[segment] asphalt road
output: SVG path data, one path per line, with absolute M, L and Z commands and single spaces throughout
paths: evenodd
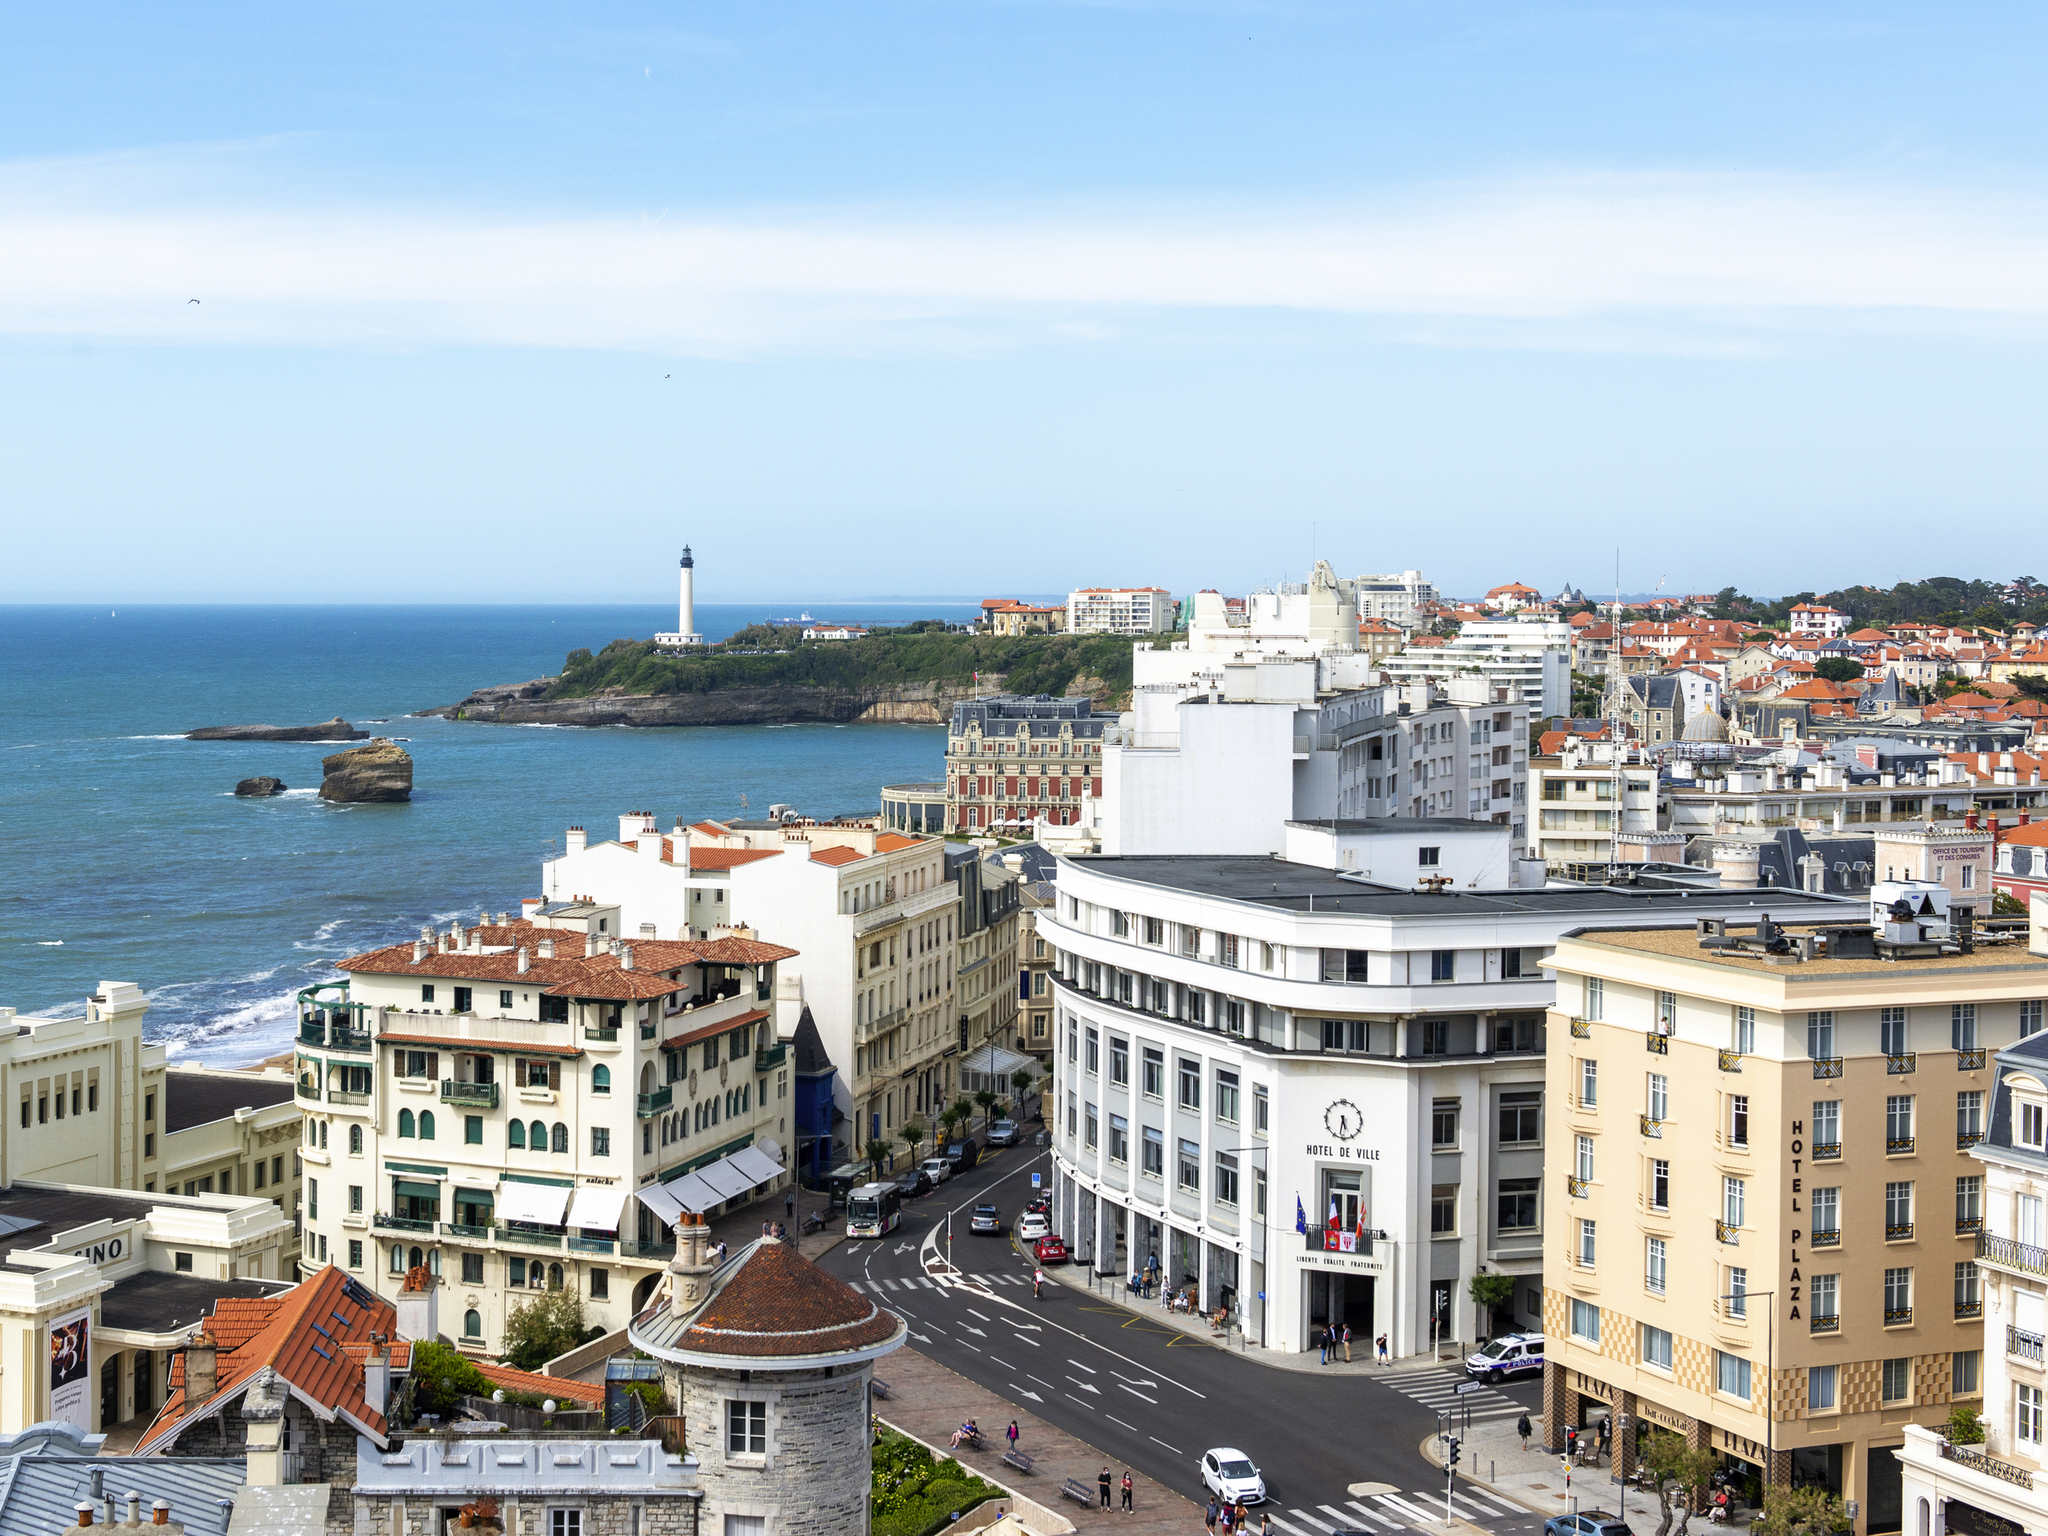
M 1231 1444 L 1250 1455 L 1267 1480 L 1274 1526 L 1288 1536 L 1326 1536 L 1333 1530 L 1389 1531 L 1420 1528 L 1443 1516 L 1444 1477 L 1419 1454 L 1418 1443 L 1437 1428 L 1436 1404 L 1452 1402 L 1459 1374 L 1451 1370 L 1327 1376 L 1276 1369 L 1179 1331 L 1151 1315 L 1153 1306 L 1126 1308 L 1108 1297 L 1049 1283 L 1043 1300 L 1034 1301 L 1029 1282 L 1032 1264 L 1007 1231 L 1031 1194 L 1030 1173 L 1051 1174 L 1048 1151 L 1008 1148 L 906 1207 L 900 1228 L 881 1240 L 845 1241 L 825 1256 L 824 1265 L 906 1318 L 913 1344 L 952 1369 L 1201 1503 L 1206 1497 L 1196 1464 L 1205 1448 Z M 1541 1524 L 1534 1515 L 1465 1489 L 1461 1480 L 1454 1507 L 1460 1517 L 1493 1531 L 1526 1536 Z M 1501 1416 L 1538 1406 L 1534 1381 L 1471 1394 L 1475 1412 Z M 967 1216 L 984 1199 L 998 1203 L 1007 1230 L 1000 1236 L 970 1235 Z

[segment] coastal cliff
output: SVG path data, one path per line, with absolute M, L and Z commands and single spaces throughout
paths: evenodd
M 1119 706 L 1129 692 L 1131 640 L 1106 636 L 1042 636 L 1009 638 L 931 633 L 874 635 L 860 641 L 797 644 L 774 650 L 707 648 L 678 655 L 660 651 L 649 642 L 617 641 L 600 652 L 572 651 L 560 675 L 479 689 L 457 703 L 419 712 L 452 719 L 512 724 L 667 726 L 853 722 L 944 723 L 956 702 L 999 692 L 1087 694 L 1105 706 Z

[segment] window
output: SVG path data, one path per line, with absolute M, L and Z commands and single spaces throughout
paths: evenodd
M 1811 1280 L 1809 1292 L 1813 1320 L 1817 1328 L 1825 1318 L 1831 1325 L 1838 1318 L 1839 1278 L 1836 1273 L 1815 1274 Z
M 1955 1220 L 1957 1233 L 1966 1233 L 1981 1228 L 1983 1204 L 1983 1182 L 1981 1174 L 1957 1177 L 1955 1189 Z
M 2019 1004 L 2018 1017 L 2019 1038 L 2025 1039 L 2043 1028 L 2043 1004 L 2040 1000 L 2024 1001 Z
M 1367 1021 L 1360 1019 L 1323 1019 L 1321 1023 L 1322 1049 L 1326 1051 L 1343 1051 L 1362 1052 L 1368 1049 L 1369 1035 Z
M 611 1148 L 609 1128 L 595 1125 L 591 1130 L 591 1156 L 596 1157 L 609 1157 Z
M 309 1179 L 305 1183 L 306 1193 L 306 1210 L 309 1220 L 318 1220 L 318 1198 L 319 1192 L 317 1180 Z
M 515 1149 L 524 1149 L 526 1145 L 526 1137 L 524 1123 L 515 1117 L 507 1124 L 508 1147 Z
M 1099 1039 L 1097 1031 L 1091 1027 L 1086 1030 L 1084 1036 L 1084 1072 L 1090 1075 L 1096 1075 L 1099 1071 Z
M 1500 1179 L 1497 1189 L 1497 1228 L 1502 1233 L 1530 1231 L 1539 1228 L 1539 1180 L 1532 1178 Z
M 1645 1285 L 1647 1290 L 1654 1294 L 1665 1294 L 1668 1276 L 1666 1243 L 1663 1238 L 1651 1237 L 1646 1240 Z
M 1839 1238 L 1839 1187 L 1835 1186 L 1815 1187 L 1812 1193 L 1812 1233 L 1816 1242 L 1823 1240 L 1824 1234 Z
M 349 1129 L 348 1142 L 348 1151 L 350 1155 L 361 1155 L 363 1148 L 363 1133 L 361 1125 L 351 1125 Z M 259 1184 L 260 1182 L 260 1163 L 259 1165 Z
M 1438 1099 L 1433 1101 L 1431 1118 L 1432 1134 L 1432 1146 L 1437 1149 L 1454 1148 L 1458 1143 L 1460 1101 L 1456 1099 Z
M 1516 1090 L 1501 1093 L 1498 1103 L 1498 1141 L 1504 1144 L 1532 1144 L 1542 1140 L 1541 1090 Z
M 1254 1133 L 1260 1136 L 1268 1136 L 1270 1129 L 1270 1102 L 1267 1088 L 1263 1085 L 1255 1085 L 1253 1090 L 1254 1104 Z
M 1430 1229 L 1432 1237 L 1454 1235 L 1456 1231 L 1456 1201 L 1455 1190 L 1437 1186 L 1432 1192 L 1430 1211 Z
M 419 1138 L 425 1140 L 435 1139 L 435 1119 L 432 1110 L 421 1110 L 419 1117 Z
M 1735 1148 L 1746 1148 L 1749 1144 L 1749 1100 L 1747 1095 L 1730 1095 L 1728 1099 L 1729 1109 L 1729 1145 Z
M 1142 1171 L 1153 1179 L 1163 1178 L 1163 1134 L 1158 1128 L 1145 1127 L 1142 1134 Z
M 1965 1260 L 1954 1263 L 1953 1296 L 1955 1314 L 1959 1319 L 1977 1316 L 1981 1310 L 1980 1272 L 1974 1260 Z
M 1188 1110 L 1199 1110 L 1201 1102 L 1201 1070 L 1199 1061 L 1180 1056 L 1177 1061 L 1178 1101 L 1180 1108 Z
M 174 1253 L 174 1271 L 180 1273 L 193 1273 L 193 1255 L 187 1251 L 179 1251 Z
M 1956 1100 L 1956 1127 L 1959 1148 L 1969 1145 L 1982 1138 L 1983 1130 L 1983 1096 L 1980 1090 L 1958 1092 Z
M 1233 1206 L 1238 1205 L 1238 1167 L 1235 1153 L 1218 1152 L 1216 1156 L 1214 1197 L 1219 1204 Z
M 402 1108 L 399 1113 L 397 1134 L 400 1139 L 410 1139 L 416 1136 L 415 1116 L 410 1108 Z
M 1808 1411 L 1832 1411 L 1837 1405 L 1838 1367 L 1834 1365 L 1808 1367 Z
M 548 1510 L 548 1536 L 584 1536 L 583 1511 L 573 1508 L 556 1508 Z
M 1418 866 L 1422 868 L 1434 868 L 1439 867 L 1441 850 L 1440 846 L 1420 846 L 1418 850 Z
M 1746 1187 L 1744 1179 L 1731 1176 L 1723 1176 L 1723 1223 L 1732 1228 L 1740 1228 L 1743 1224 L 1746 1201 Z
M 1675 993 L 1660 990 L 1655 993 L 1655 1032 L 1667 1036 L 1675 1032 L 1677 1001 Z
M 766 1453 L 767 1405 L 765 1401 L 733 1399 L 727 1402 L 726 1425 L 726 1446 L 728 1455 L 762 1456 Z
M 1215 1092 L 1216 1096 L 1215 1113 L 1217 1120 L 1225 1124 L 1236 1125 L 1239 1121 L 1239 1078 L 1235 1071 L 1219 1069 L 1216 1075 Z
M 1912 1304 L 1912 1268 L 1907 1266 L 1885 1268 L 1883 1280 L 1885 1319 L 1888 1324 L 1911 1322 Z
M 1109 1075 L 1112 1085 L 1127 1086 L 1129 1082 L 1129 1045 L 1127 1040 L 1121 1037 L 1111 1036 L 1109 1043 Z
M 1128 1164 L 1128 1120 L 1123 1116 L 1112 1113 L 1109 1117 L 1108 1158 L 1114 1164 Z
M 1882 1360 L 1881 1377 L 1881 1401 L 1887 1404 L 1901 1403 L 1908 1399 L 1910 1392 L 1910 1359 L 1906 1357 L 1891 1357 Z
M 1598 1062 L 1592 1059 L 1584 1059 L 1580 1062 L 1579 1081 L 1579 1096 L 1581 1107 L 1590 1108 L 1598 1107 Z
M 1097 1106 L 1092 1102 L 1085 1106 L 1083 1143 L 1086 1150 L 1094 1151 L 1099 1145 L 1099 1120 Z
M 2038 1446 L 2042 1440 L 2043 1396 L 2041 1388 L 2025 1385 L 2015 1385 L 2014 1437 L 2019 1441 Z
M 1589 1021 L 1601 1021 L 1604 1015 L 1604 979 L 1597 977 L 1586 977 L 1584 983 L 1584 1018 Z
M 609 1271 L 600 1268 L 591 1270 L 588 1276 L 589 1294 L 592 1299 L 604 1300 L 609 1298 Z
M 1590 1219 L 1580 1219 L 1578 1223 L 1578 1262 L 1581 1267 L 1591 1268 L 1596 1266 L 1596 1222 Z
M 1650 1207 L 1655 1210 L 1668 1210 L 1670 1197 L 1670 1165 L 1667 1159 L 1651 1159 L 1650 1164 L 1650 1173 L 1648 1199 Z
M 1143 1074 L 1142 1089 L 1145 1096 L 1155 1099 L 1163 1098 L 1163 1052 L 1159 1048 L 1147 1047 L 1143 1050 L 1142 1070 Z
M 421 988 L 421 1002 L 432 1003 L 435 999 L 435 985 L 431 983 L 422 983 Z
M 483 1141 L 483 1121 L 480 1115 L 466 1115 L 464 1119 L 464 1145 L 481 1145 Z
M 1598 1343 L 1600 1334 L 1600 1309 L 1596 1305 L 1573 1297 L 1570 1307 L 1570 1331 L 1574 1337 L 1589 1342 Z
M 1738 1054 L 1747 1055 L 1753 1054 L 1755 1049 L 1755 1012 L 1753 1007 L 1743 1005 L 1735 1008 L 1734 1015 L 1732 1047 Z
M 1830 1010 L 1809 1011 L 1807 1018 L 1807 1045 L 1809 1057 L 1815 1060 L 1830 1060 L 1836 1057 L 1834 1013 Z
M 1973 1002 L 1952 1004 L 1952 1047 L 1957 1050 L 1973 1050 L 1978 1046 L 1976 1006 Z
M 1595 1161 L 1595 1145 L 1592 1137 L 1580 1134 L 1576 1137 L 1575 1154 L 1576 1177 L 1582 1182 L 1590 1182 L 1594 1179 Z
M 1501 950 L 1501 974 L 1504 979 L 1520 979 L 1523 975 L 1523 952 L 1519 947 Z
M 1981 1356 L 1981 1351 L 1974 1350 L 1952 1352 L 1952 1397 L 1975 1396 L 1982 1390 L 1979 1376 Z
M 1908 1052 L 1907 1009 L 1901 1006 L 1885 1006 L 1880 1010 L 1880 1051 L 1887 1056 L 1903 1056 Z
M 569 1151 L 568 1131 L 565 1123 L 557 1122 L 553 1128 L 552 1143 L 552 1152 L 559 1154 L 565 1154 Z
M 1652 1072 L 1647 1075 L 1646 1090 L 1646 1113 L 1651 1120 L 1662 1122 L 1668 1115 L 1668 1080 L 1665 1074 Z
M 1197 1142 L 1183 1138 L 1177 1142 L 1177 1185 L 1183 1191 L 1198 1192 L 1200 1185 L 1200 1148 Z
M 591 1080 L 591 1090 L 594 1095 L 605 1095 L 609 1093 L 610 1083 L 610 1072 L 607 1066 L 600 1064 L 593 1068 Z
M 348 1244 L 348 1267 L 352 1269 L 359 1269 L 363 1266 L 364 1258 L 363 1245 L 361 1241 L 351 1239 Z
M 1724 1394 L 1746 1402 L 1751 1394 L 1751 1364 L 1746 1358 L 1715 1350 L 1716 1389 Z
M 1888 1095 L 1886 1103 L 1886 1144 L 1888 1152 L 1907 1152 L 1913 1150 L 1914 1138 L 1913 1121 L 1914 1099 L 1913 1095 Z
M 362 1185 L 349 1185 L 348 1190 L 348 1209 L 351 1214 L 360 1213 L 363 1207 L 362 1192 Z
M 1814 1156 L 1839 1156 L 1840 1140 L 1840 1100 L 1814 1101 L 1812 1109 L 1814 1142 Z
M 461 1256 L 461 1267 L 460 1271 L 462 1283 L 472 1285 L 481 1285 L 484 1280 L 484 1258 L 482 1254 L 465 1252 Z
M 1431 970 L 1430 979 L 1432 983 L 1450 982 L 1455 979 L 1455 950 L 1439 949 L 1431 951 Z
M 1913 1183 L 1909 1180 L 1896 1180 L 1885 1183 L 1885 1214 L 1887 1239 L 1909 1238 L 1913 1231 Z

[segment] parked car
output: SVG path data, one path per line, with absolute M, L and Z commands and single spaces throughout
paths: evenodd
M 1245 1453 L 1235 1448 L 1219 1447 L 1205 1451 L 1200 1462 L 1202 1481 L 1210 1491 L 1225 1500 L 1241 1500 L 1248 1504 L 1263 1503 L 1268 1496 L 1260 1471 Z
M 1037 1210 L 1027 1210 L 1018 1220 L 1016 1232 L 1020 1242 L 1034 1242 L 1050 1233 L 1051 1227 L 1048 1214 Z
M 894 1181 L 896 1188 L 905 1199 L 929 1194 L 935 1186 L 929 1174 L 921 1166 L 909 1169 L 898 1175 Z
M 975 1166 L 978 1160 L 978 1146 L 973 1137 L 966 1137 L 947 1144 L 942 1155 L 954 1172 L 962 1172 Z
M 1062 1236 L 1055 1234 L 1048 1234 L 1039 1238 L 1033 1246 L 1034 1255 L 1038 1263 L 1042 1265 L 1068 1262 L 1070 1257 L 1069 1250 Z
M 1014 1119 L 1004 1118 L 996 1120 L 987 1133 L 987 1142 L 990 1147 L 1008 1147 L 1016 1144 L 1020 1138 L 1021 1130 Z
M 1465 1359 L 1465 1370 L 1474 1379 L 1496 1382 L 1509 1376 L 1531 1373 L 1540 1374 L 1544 1366 L 1544 1340 L 1540 1334 L 1514 1333 L 1499 1336 Z
M 1041 1192 L 1030 1197 L 1026 1204 L 1026 1210 L 1050 1214 L 1052 1201 L 1050 1194 Z
M 1572 1515 L 1562 1515 L 1545 1520 L 1544 1536 L 1633 1536 L 1631 1529 L 1619 1516 L 1601 1510 L 1591 1510 Z
M 997 1206 L 993 1203 L 983 1203 L 975 1207 L 970 1218 L 969 1228 L 971 1233 L 999 1235 L 1003 1229 L 1003 1223 Z
M 935 1186 L 945 1183 L 954 1171 L 954 1165 L 943 1156 L 935 1156 L 923 1160 L 919 1166 Z

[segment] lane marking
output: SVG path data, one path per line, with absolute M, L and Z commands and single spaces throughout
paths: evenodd
M 1105 1417 L 1111 1421 L 1135 1433 L 1137 1432 L 1136 1427 L 1112 1414 L 1105 1412 Z
M 1156 1437 L 1148 1435 L 1148 1439 L 1150 1439 L 1155 1443 L 1160 1445 L 1177 1455 L 1183 1454 L 1178 1448 Z
M 1380 1501 L 1402 1512 L 1410 1523 L 1428 1524 L 1440 1517 L 1428 1513 L 1409 1504 L 1399 1496 L 1392 1494 L 1376 1495 Z
M 1149 1396 L 1126 1384 L 1119 1382 L 1120 1388 L 1130 1394 L 1152 1405 L 1157 1406 L 1157 1399 Z
M 992 1324 L 993 1320 L 986 1315 L 978 1311 L 971 1307 L 965 1309 L 971 1315 L 983 1322 Z
M 1008 1363 L 991 1354 L 987 1357 L 991 1362 L 996 1364 L 1007 1371 L 1016 1369 Z
M 1351 1517 L 1347 1511 L 1330 1504 L 1322 1504 L 1317 1507 L 1327 1513 L 1342 1525 L 1350 1525 Z
M 1287 1536 L 1307 1536 L 1306 1532 L 1290 1523 L 1284 1516 L 1262 1509 L 1261 1514 L 1269 1517 L 1275 1527 Z
M 1090 1367 L 1070 1358 L 1067 1363 L 1085 1371 L 1092 1375 L 1097 1373 L 1094 1368 Z
M 1293 1512 L 1295 1517 L 1313 1526 L 1318 1530 L 1327 1533 L 1333 1533 L 1337 1528 L 1328 1524 L 1313 1514 L 1304 1509 L 1296 1508 Z

